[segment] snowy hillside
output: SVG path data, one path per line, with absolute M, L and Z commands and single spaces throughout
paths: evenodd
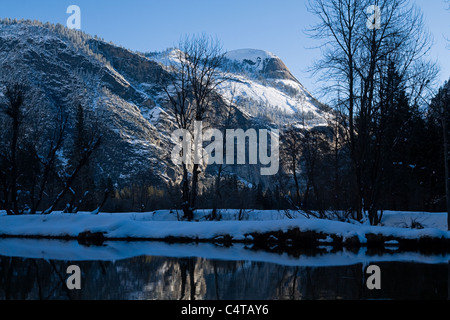
M 219 93 L 227 100 L 237 104 L 240 109 L 251 117 L 262 118 L 281 126 L 287 122 L 304 122 L 307 127 L 327 125 L 328 114 L 321 108 L 321 104 L 308 91 L 292 74 L 279 57 L 272 53 L 267 51 L 251 49 L 228 51 L 225 55 L 225 64 L 223 69 L 228 79 L 219 86 Z M 147 55 L 150 59 L 164 66 L 176 64 L 177 56 L 173 50 L 158 54 Z
M 320 104 L 292 74 L 279 57 L 270 52 L 252 49 L 242 49 L 228 52 L 226 57 L 233 73 L 229 82 L 225 83 L 221 88 L 221 93 L 230 100 L 233 96 L 238 98 L 239 103 L 250 113 L 257 113 L 261 115 L 271 115 L 278 114 L 290 120 L 294 119 L 309 126 L 326 125 L 327 114 L 321 108 Z
M 53 123 L 50 117 L 56 115 L 59 106 L 63 106 L 69 118 L 69 135 L 73 134 L 73 123 L 76 112 L 76 103 L 83 103 L 95 123 L 94 127 L 103 135 L 103 141 L 94 165 L 97 180 L 111 178 L 115 183 L 124 184 L 135 178 L 150 179 L 160 185 L 179 180 L 179 169 L 171 161 L 169 152 L 173 146 L 170 137 L 175 128 L 175 122 L 161 85 L 168 76 L 167 65 L 174 61 L 173 49 L 160 53 L 142 53 L 134 52 L 74 30 L 70 30 L 62 26 L 27 21 L 15 22 L 6 19 L 0 23 L 0 57 L 1 87 L 8 79 L 8 75 L 21 76 L 36 88 L 35 100 L 32 105 L 33 111 L 26 120 L 31 129 L 36 118 Z M 234 117 L 242 128 L 253 128 L 282 127 L 288 123 L 302 123 L 309 127 L 326 125 L 327 114 L 316 99 L 305 89 L 276 55 L 260 50 L 243 49 L 227 53 L 224 69 L 228 78 L 218 89 L 223 100 L 232 100 L 235 107 Z M 261 176 L 248 172 L 244 180 L 254 185 L 259 184 Z M 61 166 L 67 162 L 66 155 L 63 150 L 59 153 Z M 48 130 L 54 130 L 49 123 Z

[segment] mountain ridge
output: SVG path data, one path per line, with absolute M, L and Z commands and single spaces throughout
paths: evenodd
M 179 169 L 170 161 L 170 151 L 173 145 L 170 135 L 176 128 L 173 118 L 162 93 L 162 84 L 169 74 L 162 62 L 171 51 L 151 54 L 135 52 L 75 30 L 71 30 L 59 25 L 44 24 L 39 22 L 18 22 L 3 20 L 0 24 L 0 70 L 3 75 L 19 74 L 36 87 L 39 94 L 35 99 L 35 117 L 47 118 L 56 112 L 58 106 L 63 106 L 71 119 L 75 117 L 76 103 L 82 103 L 97 121 L 96 125 L 105 137 L 94 165 L 98 177 L 111 177 L 116 184 L 126 185 L 128 181 L 144 175 L 162 185 L 180 180 Z M 234 116 L 243 128 L 279 127 L 289 123 L 306 123 L 307 127 L 326 126 L 328 115 L 321 105 L 301 84 L 277 56 L 262 50 L 244 49 L 226 53 L 231 72 L 232 78 L 217 90 L 224 100 L 230 100 L 232 95 L 237 96 Z M 258 183 L 257 168 L 251 173 L 245 173 L 243 168 L 235 169 L 234 174 L 254 185 Z M 3 76 L 0 85 L 4 86 L 7 77 Z

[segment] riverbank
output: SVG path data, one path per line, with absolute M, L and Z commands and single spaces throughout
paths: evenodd
M 425 248 L 450 251 L 450 232 L 446 231 L 446 213 L 398 212 L 385 212 L 381 226 L 308 218 L 298 213 L 286 214 L 280 211 L 249 211 L 243 216 L 242 212 L 234 210 L 225 210 L 221 212 L 223 221 L 207 221 L 205 218 L 210 211 L 196 211 L 196 222 L 178 221 L 179 217 L 176 212 L 163 210 L 149 213 L 102 213 L 95 215 L 89 213 L 67 214 L 57 212 L 50 215 L 37 215 L 9 216 L 0 212 L 0 238 L 19 238 L 76 240 L 89 244 L 100 244 L 106 240 L 131 241 L 198 242 L 208 242 L 224 244 L 241 243 L 251 243 L 263 247 L 278 247 L 282 248 L 305 247 L 324 245 L 336 247 L 375 246 L 397 246 L 403 248 Z

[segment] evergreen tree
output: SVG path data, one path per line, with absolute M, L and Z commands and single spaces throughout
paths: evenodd
M 380 124 L 381 158 L 380 162 L 382 169 L 382 185 L 381 192 L 384 193 L 384 199 L 379 200 L 391 209 L 406 210 L 411 209 L 411 200 L 409 195 L 414 193 L 412 189 L 417 188 L 414 178 L 411 174 L 411 166 L 417 165 L 417 155 L 413 147 L 418 138 L 415 134 L 414 129 L 419 125 L 422 120 L 419 114 L 415 111 L 415 107 L 410 105 L 405 89 L 402 86 L 403 81 L 396 70 L 394 64 L 391 63 L 382 82 L 382 89 L 380 93 L 380 115 L 379 120 Z
M 435 156 L 441 159 L 441 165 L 436 165 L 439 167 L 444 169 L 443 176 L 442 174 L 445 193 L 445 207 L 448 213 L 448 227 L 450 231 L 450 175 L 449 152 L 450 151 L 449 144 L 450 140 L 449 139 L 450 111 L 450 81 L 445 83 L 443 87 L 439 91 L 431 103 L 430 112 L 430 121 L 435 127 L 437 131 L 441 133 L 441 138 L 438 140 L 441 147 L 439 151 Z M 442 155 L 440 158 L 438 154 Z

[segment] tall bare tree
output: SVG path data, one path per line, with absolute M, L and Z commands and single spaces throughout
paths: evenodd
M 194 139 L 199 137 L 194 137 L 195 128 L 194 127 L 196 121 L 201 122 L 206 120 L 217 97 L 216 90 L 222 82 L 219 67 L 223 66 L 224 55 L 221 45 L 217 40 L 203 34 L 184 38 L 180 43 L 177 49 L 173 51 L 173 57 L 172 62 L 168 65 L 171 76 L 164 89 L 176 121 L 177 129 L 187 130 Z M 199 178 L 201 171 L 200 164 L 195 161 L 193 165 L 182 164 L 183 175 L 182 186 L 182 194 L 183 210 L 185 218 L 189 220 L 193 220 L 193 212 L 197 202 Z
M 342 104 L 346 105 L 344 117 L 347 127 L 346 140 L 350 147 L 354 170 L 357 199 L 355 206 L 356 218 L 361 221 L 364 212 L 368 211 L 370 223 L 379 224 L 378 210 L 380 206 L 379 197 L 383 170 L 381 162 L 382 157 L 381 144 L 384 134 L 384 125 L 383 118 L 389 105 L 385 103 L 382 93 L 382 82 L 389 66 L 393 64 L 402 81 L 402 86 L 407 89 L 410 101 L 416 104 L 437 72 L 436 66 L 424 59 L 431 45 L 431 38 L 425 31 L 421 12 L 407 0 L 309 0 L 309 10 L 319 19 L 319 23 L 310 29 L 312 37 L 320 41 L 323 56 L 315 65 L 313 70 L 322 75 L 322 79 L 328 83 L 324 90 L 329 94 L 340 92 Z
M 444 141 L 444 150 L 445 172 L 446 198 L 447 214 L 447 219 L 448 229 L 450 232 L 450 171 L 449 162 L 448 132 L 448 128 L 447 124 L 446 119 L 448 119 L 450 106 L 450 100 L 447 99 L 447 105 L 442 107 L 441 112 L 443 129 Z M 448 9 L 450 12 L 450 0 L 444 0 L 448 5 L 447 11 Z M 450 39 L 448 39 L 449 43 L 449 49 L 450 47 Z M 448 91 L 447 93 L 447 97 L 448 99 Z
M 446 197 L 447 219 L 448 229 L 450 232 L 450 176 L 449 157 L 449 153 L 448 122 L 450 105 L 450 96 L 447 90 L 445 99 L 440 107 L 442 127 L 443 131 L 444 152 L 445 176 Z

